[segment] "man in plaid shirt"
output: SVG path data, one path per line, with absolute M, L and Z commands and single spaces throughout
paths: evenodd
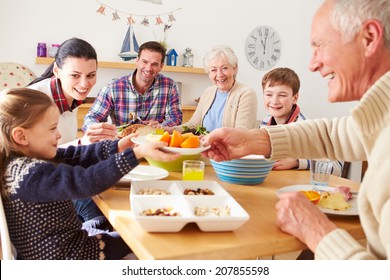
M 171 79 L 159 73 L 163 69 L 166 50 L 160 43 L 153 41 L 144 43 L 140 46 L 136 63 L 137 68 L 133 73 L 116 79 L 100 90 L 93 104 L 84 119 L 83 131 L 85 132 L 89 126 L 90 128 L 87 133 L 91 142 L 98 141 L 104 139 L 113 139 L 116 135 L 116 130 L 115 126 L 122 125 L 131 122 L 134 116 L 138 118 L 148 125 L 155 126 L 159 125 L 166 126 L 173 126 L 182 124 L 182 113 L 180 101 L 180 93 L 175 82 Z M 107 123 L 108 117 L 111 117 L 112 125 Z

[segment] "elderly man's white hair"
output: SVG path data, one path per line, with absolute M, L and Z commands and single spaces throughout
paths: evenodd
M 332 22 L 337 29 L 343 33 L 345 43 L 346 42 L 350 42 L 357 33 L 363 22 L 369 19 L 377 19 L 384 25 L 384 36 L 386 45 L 390 50 L 390 0 L 329 0 L 334 3 L 334 9 L 331 15 Z

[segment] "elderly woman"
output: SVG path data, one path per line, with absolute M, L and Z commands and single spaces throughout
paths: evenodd
M 175 129 L 179 131 L 183 131 L 183 125 L 191 129 L 201 125 L 210 131 L 220 127 L 236 127 L 248 129 L 255 128 L 257 117 L 257 105 L 258 103 L 255 91 L 251 88 L 236 81 L 236 76 L 238 71 L 237 58 L 233 50 L 227 46 L 215 46 L 205 56 L 203 61 L 205 69 L 207 72 L 211 81 L 215 85 L 206 88 L 201 97 L 198 105 L 193 115 L 189 121 L 179 126 L 169 127 L 163 128 L 170 132 Z

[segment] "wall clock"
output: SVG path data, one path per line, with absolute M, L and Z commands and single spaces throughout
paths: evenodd
M 245 45 L 245 52 L 248 60 L 252 66 L 258 69 L 262 70 L 266 70 L 272 68 L 276 64 L 280 57 L 281 53 L 281 43 L 280 38 L 276 31 L 272 27 L 263 25 L 257 27 L 251 31 L 247 37 Z

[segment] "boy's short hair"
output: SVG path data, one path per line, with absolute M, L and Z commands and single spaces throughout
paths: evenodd
M 262 80 L 262 87 L 264 91 L 266 84 L 268 84 L 271 88 L 275 85 L 286 85 L 292 88 L 293 92 L 293 96 L 299 92 L 300 86 L 300 81 L 298 75 L 292 70 L 293 69 L 280 67 L 281 68 L 276 68 L 270 71 L 265 74 Z

